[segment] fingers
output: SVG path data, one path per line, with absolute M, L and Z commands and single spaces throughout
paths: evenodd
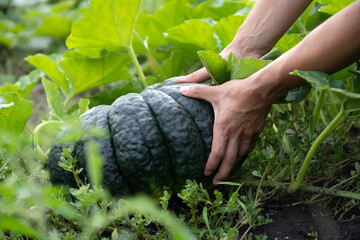
M 237 159 L 239 142 L 236 138 L 231 138 L 228 142 L 225 154 L 220 166 L 220 167 L 213 180 L 213 184 L 216 185 L 220 182 L 226 179 L 235 164 Z
M 227 147 L 227 143 L 228 139 L 226 135 L 224 135 L 223 131 L 219 130 L 215 126 L 214 130 L 213 135 L 212 149 L 209 157 L 205 167 L 204 173 L 205 177 L 210 175 L 216 170 L 223 158 Z
M 243 162 L 247 156 L 249 152 L 253 149 L 256 142 L 257 136 L 249 137 L 242 138 L 241 140 L 237 140 L 237 138 L 231 138 L 226 141 L 221 141 L 221 139 L 215 140 L 217 138 L 214 131 L 214 138 L 213 147 L 214 149 L 211 153 L 207 164 L 205 170 L 204 175 L 208 176 L 220 165 L 219 169 L 215 176 L 213 180 L 213 184 L 216 185 L 220 182 L 225 180 L 229 175 L 231 171 L 237 162 Z M 227 139 L 224 135 L 222 139 Z
M 184 86 L 180 88 L 180 92 L 184 95 L 188 97 L 196 98 L 206 100 L 210 102 L 211 102 L 214 97 L 216 89 L 215 88 L 217 87 L 212 87 L 204 85 L 195 85 L 191 86 Z
M 176 80 L 179 83 L 198 83 L 203 82 L 211 78 L 209 74 L 205 68 L 201 68 L 201 69 L 190 74 L 186 76 L 177 77 Z

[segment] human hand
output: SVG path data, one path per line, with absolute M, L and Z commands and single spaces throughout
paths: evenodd
M 213 180 L 215 185 L 219 182 L 224 180 L 229 174 L 235 163 L 241 160 L 243 156 L 252 150 L 255 146 L 258 136 L 264 128 L 266 118 L 270 110 L 272 102 L 265 98 L 263 93 L 255 89 L 254 79 L 250 77 L 243 80 L 233 80 L 225 83 L 219 86 L 196 85 L 187 87 L 181 87 L 180 92 L 185 96 L 207 100 L 212 104 L 215 115 L 215 119 L 213 135 L 212 149 L 209 158 L 205 167 L 204 175 L 209 176 L 220 166 Z

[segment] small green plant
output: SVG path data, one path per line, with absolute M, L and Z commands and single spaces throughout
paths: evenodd
M 309 233 L 308 232 L 307 236 L 315 238 L 313 239 L 316 240 L 318 239 L 318 235 L 317 231 L 313 231 Z
M 232 192 L 227 200 L 224 196 L 223 193 L 218 190 L 214 190 L 212 197 L 209 193 L 202 185 L 190 180 L 187 180 L 185 188 L 178 195 L 190 209 L 191 216 L 183 216 L 190 218 L 189 225 L 192 231 L 198 236 L 205 239 L 216 239 L 220 238 L 233 239 L 237 239 L 239 235 L 239 228 L 247 225 L 249 226 L 247 230 L 241 238 L 245 237 L 248 231 L 252 228 L 256 226 L 270 222 L 270 220 L 260 215 L 260 209 L 246 196 L 240 196 L 239 192 L 242 186 L 237 187 L 236 191 Z M 201 228 L 201 226 L 206 226 L 206 228 Z

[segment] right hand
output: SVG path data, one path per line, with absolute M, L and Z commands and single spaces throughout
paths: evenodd
M 256 79 L 252 76 L 243 80 L 232 80 L 218 86 L 195 85 L 181 87 L 180 92 L 186 96 L 206 100 L 211 103 L 214 109 L 215 119 L 213 134 L 212 149 L 204 171 L 204 175 L 208 176 L 218 169 L 213 180 L 214 185 L 225 180 L 236 163 L 242 159 L 244 155 L 253 150 L 257 139 L 264 127 L 266 118 L 269 112 L 272 103 L 271 99 L 267 99 L 268 95 L 264 95 L 265 91 L 261 89 L 257 89 Z

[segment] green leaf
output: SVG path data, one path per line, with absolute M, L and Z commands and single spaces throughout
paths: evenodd
M 99 186 L 101 185 L 103 176 L 102 177 L 103 167 L 103 159 L 99 152 L 99 147 L 96 143 L 92 142 L 90 142 L 86 144 L 87 156 L 88 162 L 87 160 L 90 182 L 91 182 L 93 186 Z
M 276 44 L 274 47 L 275 48 L 277 48 L 283 53 L 289 50 L 299 43 L 301 40 L 301 39 L 298 34 L 285 34 Z
M 37 83 L 43 75 L 43 73 L 42 72 L 38 70 L 35 70 L 26 75 L 19 78 L 17 84 L 20 86 L 18 91 L 21 97 L 26 98 L 28 97 L 31 92 L 33 88 Z
M 360 95 L 359 93 L 359 98 L 347 98 L 346 101 L 342 104 L 344 104 L 344 110 L 348 112 L 353 112 L 352 117 L 359 116 L 360 116 Z
M 58 63 L 64 58 L 60 55 L 54 54 L 51 55 L 37 54 L 32 56 L 28 56 L 25 60 L 46 74 L 49 78 L 55 82 L 67 97 L 70 93 L 71 88 L 70 87 L 65 74 L 62 69 L 59 68 Z
M 63 121 L 67 118 L 67 116 L 65 108 L 62 97 L 56 85 L 52 82 L 44 78 L 43 77 L 42 81 L 45 91 L 50 112 L 50 119 L 54 119 L 58 120 Z
M 195 18 L 212 18 L 210 19 L 218 20 L 225 16 L 227 16 L 232 15 L 240 10 L 242 11 L 242 15 L 244 16 L 248 14 L 252 8 L 253 3 L 249 1 L 242 1 L 244 2 L 236 1 L 218 1 L 214 0 L 212 1 L 205 1 L 202 3 L 198 5 L 193 9 L 192 16 Z
M 6 83 L 4 85 L 0 87 L 0 93 L 11 92 L 18 93 L 18 92 L 20 88 L 20 86 L 14 84 L 10 84 Z
M 42 18 L 42 22 L 37 28 L 34 33 L 34 35 L 47 36 L 62 37 L 66 37 L 70 32 L 72 21 L 67 17 L 52 13 L 52 15 L 45 17 Z
M 0 88 L 0 93 L 11 92 L 17 93 L 23 98 L 27 98 L 31 92 L 33 88 L 41 77 L 43 75 L 41 71 L 37 70 L 34 70 L 27 75 L 21 76 L 18 81 L 14 84 L 10 84 L 6 83 L 2 86 Z
M 127 213 L 139 212 L 145 216 L 148 216 L 165 226 L 168 228 L 171 235 L 171 239 L 178 240 L 191 240 L 196 239 L 189 229 L 173 215 L 160 210 L 153 200 L 147 197 L 143 196 L 138 196 L 129 199 L 125 202 L 124 206 L 120 206 L 121 209 L 126 209 Z
M 253 172 L 252 170 L 252 175 L 256 176 L 257 177 L 261 178 L 261 173 L 259 171 L 255 170 Z
M 295 70 L 292 74 L 303 78 L 310 83 L 316 88 L 322 90 L 328 90 L 334 92 L 343 102 L 344 110 L 347 112 L 354 112 L 360 110 L 360 93 L 350 92 L 345 90 L 345 86 L 342 81 L 334 79 L 329 75 L 325 73 L 321 72 L 313 71 L 303 71 Z
M 210 24 L 198 19 L 194 19 L 185 23 L 172 27 L 167 30 L 167 39 L 175 48 L 180 49 L 185 53 L 187 57 L 197 59 L 196 52 L 200 50 L 210 50 L 216 52 L 220 51 L 217 47 L 217 42 L 214 36 L 214 32 L 210 25 Z
M 71 96 L 78 94 L 92 88 L 105 84 L 123 79 L 131 78 L 127 65 L 130 65 L 131 60 L 128 54 L 120 54 L 112 53 L 100 58 L 92 59 L 81 55 L 75 52 L 70 51 L 64 54 L 64 59 L 58 64 L 64 71 L 72 87 L 71 92 Z
M 223 48 L 227 46 L 227 45 L 231 43 L 238 29 L 241 25 L 244 22 L 245 18 L 244 16 L 230 16 L 222 18 L 212 27 L 217 35 L 221 41 L 221 44 Z
M 176 50 L 171 53 L 170 57 L 169 57 L 163 61 L 158 69 L 153 75 L 162 80 L 168 79 L 172 77 L 184 75 L 184 70 L 185 64 L 184 57 L 181 51 L 176 51 Z
M 141 10 L 146 12 L 152 14 L 158 10 L 159 9 L 163 7 L 163 5 L 167 3 L 169 1 L 167 0 L 143 0 L 141 6 Z
M 79 104 L 79 116 L 84 113 L 88 110 L 89 110 L 90 100 L 88 99 L 80 99 Z
M 352 80 L 352 88 L 353 92 L 360 93 L 360 72 L 358 71 L 354 71 L 350 70 L 350 73 L 354 75 L 354 78 Z
M 347 6 L 356 1 L 357 0 L 340 0 L 342 1 L 334 0 L 315 0 L 318 2 L 327 5 L 319 9 L 319 11 L 332 15 L 340 11 Z
M 264 60 L 274 60 L 280 56 L 281 56 L 281 51 L 277 48 L 275 48 L 273 49 L 262 57 L 259 59 Z
M 28 100 L 21 98 L 19 94 L 11 92 L 9 93 L 0 93 L 0 129 L 11 132 L 15 134 L 20 134 L 24 128 L 28 120 L 32 113 L 32 102 Z
M 0 228 L 2 232 L 14 231 L 15 232 L 20 233 L 26 236 L 33 238 L 38 238 L 38 233 L 30 224 L 23 220 L 17 219 L 11 216 L 4 214 L 2 214 L 0 220 Z
M 157 11 L 154 15 L 150 15 L 145 13 L 140 14 L 138 20 L 137 20 L 135 29 L 144 41 L 147 40 L 146 43 L 151 50 L 153 50 L 157 47 L 168 44 L 168 42 L 165 37 L 164 34 L 168 28 L 184 23 L 189 17 L 191 9 L 187 2 L 182 0 L 172 0 L 165 3 L 161 9 Z M 135 36 L 134 41 L 135 42 L 140 41 Z
M 296 70 L 290 74 L 294 75 L 299 76 L 301 77 L 311 84 L 316 88 L 320 90 L 342 89 L 342 90 L 346 88 L 342 81 L 337 80 L 333 78 L 329 75 L 325 73 L 316 71 L 302 71 Z
M 271 60 L 262 60 L 254 58 L 248 57 L 244 57 L 246 58 L 241 58 L 237 60 L 233 60 L 231 64 L 230 77 L 230 79 L 244 79 L 248 77 L 259 70 L 263 68 L 271 62 Z
M 293 89 L 287 92 L 284 96 L 279 98 L 275 100 L 275 103 L 286 103 L 299 102 L 303 100 L 304 100 L 311 90 L 312 87 L 309 83 L 298 88 Z
M 116 52 L 123 48 L 129 48 L 132 44 L 132 36 L 136 21 L 141 0 L 92 0 L 89 7 L 81 18 L 74 22 L 72 26 L 71 33 L 66 42 L 69 49 L 81 49 L 81 53 L 88 56 L 100 56 L 101 51 L 104 50 Z
M 210 227 L 207 211 L 207 207 L 205 207 L 207 206 L 203 207 L 203 213 L 202 215 L 205 223 L 211 236 L 212 236 L 212 232 Z
M 73 105 L 67 112 L 67 114 L 71 116 L 72 119 L 78 119 L 80 116 L 81 115 L 88 110 L 89 110 L 90 100 L 88 99 L 80 99 L 78 104 Z
M 230 73 L 229 69 L 228 64 L 225 59 L 223 59 L 220 55 L 215 53 L 211 51 L 198 51 L 198 54 L 201 61 L 209 73 L 212 78 L 218 85 L 230 80 Z
M 137 88 L 134 87 L 133 82 L 134 81 L 128 80 L 123 80 L 125 81 L 120 81 L 115 84 L 117 85 L 111 86 L 105 86 L 105 89 L 97 93 L 90 98 L 91 103 L 90 106 L 91 107 L 97 106 L 102 104 L 111 105 L 118 97 L 126 94 L 132 92 L 137 92 Z
M 6 99 L 4 97 L 0 96 L 0 109 L 2 108 L 6 108 L 14 106 L 14 103 L 13 102 L 7 103 Z

